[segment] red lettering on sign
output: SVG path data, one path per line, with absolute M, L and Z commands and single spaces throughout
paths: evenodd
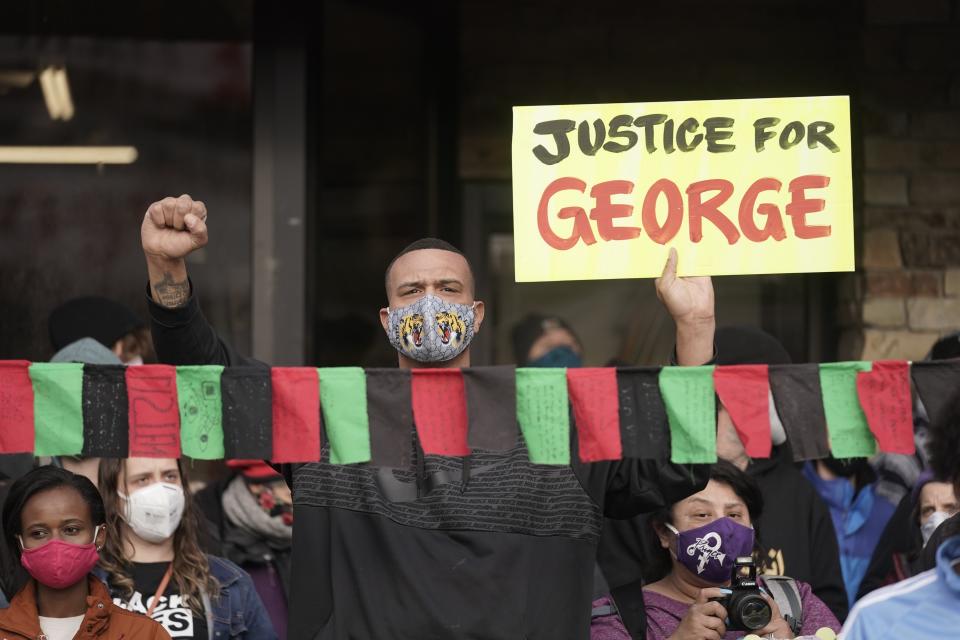
M 666 179 L 661 179 L 652 184 L 643 201 L 642 214 L 643 227 L 647 232 L 648 236 L 655 242 L 662 245 L 672 240 L 679 230 L 682 223 L 683 209 L 682 196 L 676 184 Z M 656 208 L 658 198 L 661 193 L 666 196 L 668 206 L 666 219 L 663 225 L 659 224 Z
M 733 244 L 740 238 L 740 234 L 736 227 L 718 208 L 727 201 L 735 189 L 730 181 L 721 179 L 710 179 L 696 182 L 687 187 L 689 219 L 689 229 L 691 241 L 696 243 L 702 241 L 702 218 L 709 219 L 723 233 L 729 244 Z M 705 202 L 700 201 L 702 194 L 708 191 L 718 191 L 715 195 Z
M 587 184 L 577 178 L 563 177 L 555 180 L 544 190 L 538 209 L 538 226 L 541 236 L 552 248 L 560 250 L 567 250 L 573 247 L 582 237 L 587 246 L 596 243 L 589 221 L 583 208 L 577 207 L 565 207 L 558 212 L 557 217 L 563 219 L 574 218 L 573 230 L 568 238 L 562 238 L 552 231 L 549 221 L 549 202 L 556 193 L 566 190 L 574 190 L 584 193 Z
M 552 248 L 563 251 L 571 249 L 581 241 L 588 246 L 598 242 L 591 221 L 596 224 L 596 232 L 604 242 L 636 239 L 645 231 L 653 242 L 663 245 L 674 239 L 682 226 L 684 210 L 683 196 L 677 184 L 665 178 L 655 181 L 644 194 L 640 216 L 642 226 L 614 225 L 616 219 L 634 217 L 633 204 L 612 202 L 612 196 L 632 194 L 634 182 L 623 180 L 604 181 L 593 186 L 588 194 L 595 204 L 588 215 L 584 207 L 576 206 L 563 207 L 553 215 L 560 220 L 572 220 L 572 227 L 567 237 L 559 236 L 551 225 L 550 203 L 556 194 L 566 191 L 575 191 L 585 196 L 588 184 L 574 177 L 562 177 L 551 182 L 543 192 L 537 212 L 537 223 L 541 238 Z M 730 245 L 737 243 L 742 235 L 751 243 L 761 243 L 771 238 L 779 242 L 787 237 L 781 209 L 772 202 L 756 203 L 762 192 L 780 193 L 782 182 L 770 177 L 762 177 L 747 186 L 738 203 L 730 203 L 729 211 L 736 207 L 737 215 L 735 220 L 721 211 L 735 191 L 733 183 L 724 179 L 711 179 L 694 182 L 686 188 L 690 241 L 697 243 L 703 240 L 703 219 L 708 220 L 719 230 Z M 826 200 L 807 197 L 806 190 L 823 188 L 831 184 L 828 176 L 810 174 L 797 177 L 789 183 L 790 202 L 783 209 L 790 216 L 794 235 L 801 240 L 829 237 L 833 231 L 831 225 L 809 225 L 806 216 L 826 209 Z M 661 194 L 666 200 L 666 217 L 661 225 L 657 209 Z M 763 216 L 763 225 L 758 227 L 757 216 Z M 703 195 L 711 191 L 715 193 L 704 201 Z
M 619 240 L 626 240 L 638 237 L 641 233 L 641 229 L 637 227 L 618 227 L 613 224 L 613 219 L 629 217 L 633 210 L 633 206 L 628 204 L 616 204 L 611 202 L 611 196 L 619 194 L 631 194 L 634 186 L 632 182 L 623 180 L 613 180 L 597 184 L 591 190 L 590 195 L 597 203 L 590 213 L 590 219 L 597 222 L 597 230 L 600 236 L 604 241 Z
M 771 237 L 778 241 L 786 239 L 786 232 L 783 225 L 780 209 L 772 203 L 763 203 L 756 205 L 757 198 L 762 191 L 779 191 L 783 183 L 773 178 L 761 178 L 753 183 L 746 191 L 741 201 L 739 211 L 739 226 L 745 237 L 754 242 L 761 242 Z M 754 216 L 754 210 L 766 218 L 766 223 L 762 229 L 757 227 Z
M 830 225 L 819 226 L 810 226 L 806 224 L 806 214 L 822 211 L 825 207 L 825 200 L 806 198 L 805 189 L 823 188 L 830 184 L 830 177 L 818 175 L 803 175 L 791 181 L 788 188 L 791 194 L 791 201 L 786 207 L 786 213 L 791 217 L 795 235 L 801 239 L 811 239 L 831 236 L 832 229 Z

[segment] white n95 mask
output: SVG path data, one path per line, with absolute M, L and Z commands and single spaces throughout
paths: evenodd
M 123 518 L 134 533 L 144 540 L 154 543 L 162 542 L 172 536 L 179 526 L 183 515 L 185 500 L 183 489 L 178 485 L 167 483 L 155 483 L 127 495 L 119 494 L 124 503 Z
M 925 547 L 935 530 L 945 521 L 951 517 L 948 513 L 941 511 L 935 511 L 930 517 L 927 522 L 921 525 L 921 531 L 923 546 Z

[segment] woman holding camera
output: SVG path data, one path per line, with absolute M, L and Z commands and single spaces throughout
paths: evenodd
M 595 602 L 591 640 L 624 640 L 643 636 L 634 620 L 646 618 L 646 638 L 654 640 L 708 639 L 721 640 L 740 638 L 750 633 L 779 639 L 812 634 L 824 626 L 839 632 L 841 626 L 828 607 L 812 593 L 809 585 L 797 582 L 794 591 L 798 605 L 788 621 L 769 592 L 775 586 L 760 579 L 758 585 L 748 576 L 734 575 L 737 564 L 756 570 L 757 559 L 764 557 L 757 545 L 753 526 L 762 511 L 762 500 L 759 488 L 751 477 L 728 462 L 720 461 L 713 466 L 710 480 L 704 490 L 651 515 L 651 524 L 662 548 L 662 578 L 639 589 L 625 588 Z M 640 617 L 631 614 L 639 607 L 643 609 Z M 632 619 L 625 625 L 621 614 Z

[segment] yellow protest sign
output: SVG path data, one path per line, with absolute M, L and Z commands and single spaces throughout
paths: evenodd
M 845 96 L 557 106 L 515 107 L 512 151 L 516 277 L 517 282 L 659 276 L 671 245 L 679 249 L 679 275 L 709 275 L 849 271 L 854 270 L 854 251 L 849 99 Z

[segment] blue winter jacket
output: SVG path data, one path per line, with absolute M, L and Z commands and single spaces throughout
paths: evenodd
M 896 507 L 874 491 L 876 484 L 869 484 L 856 493 L 852 484 L 846 477 L 827 481 L 820 477 L 808 461 L 802 471 L 830 509 L 840 552 L 841 567 L 850 607 L 854 604 L 862 580 L 867 571 L 872 554 L 885 527 Z

